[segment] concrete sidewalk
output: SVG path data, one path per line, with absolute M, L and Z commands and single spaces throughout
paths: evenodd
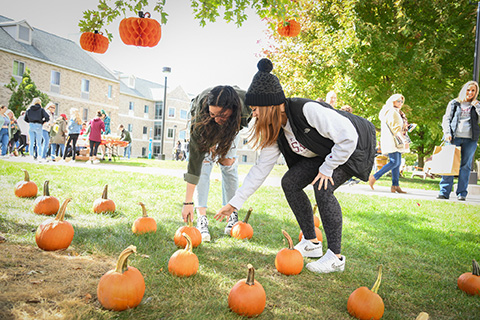
M 480 195 L 476 194 L 468 194 L 466 201 L 458 201 L 453 192 L 449 200 L 437 200 L 438 190 L 430 190 L 410 189 L 402 187 L 406 194 L 390 193 L 390 187 L 375 186 L 375 190 L 371 190 L 368 184 L 362 183 L 353 185 L 343 185 L 338 188 L 336 192 L 369 195 L 380 196 L 392 198 L 414 199 L 421 200 L 430 200 L 469 204 L 480 205 Z M 98 170 L 111 170 L 125 172 L 134 172 L 148 174 L 173 176 L 183 178 L 185 170 L 150 167 L 140 167 L 120 165 L 114 165 L 107 162 L 103 162 L 95 165 L 87 165 L 84 161 L 74 163 L 70 162 L 47 162 L 39 163 L 33 160 L 32 157 L 27 156 L 25 157 L 6 157 L 0 158 L 0 161 L 19 162 L 36 163 L 41 166 L 66 166 L 87 168 Z M 263 185 L 268 186 L 281 187 L 280 183 L 281 177 L 268 176 Z M 212 172 L 211 179 L 221 179 L 221 173 Z M 239 177 L 240 182 L 244 181 L 244 176 Z

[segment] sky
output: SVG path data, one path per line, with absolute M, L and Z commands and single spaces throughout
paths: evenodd
M 221 17 L 215 23 L 207 22 L 206 27 L 200 27 L 199 20 L 195 20 L 190 0 L 168 0 L 164 10 L 169 14 L 167 25 L 162 25 L 162 36 L 158 45 L 152 48 L 128 46 L 121 41 L 118 31 L 118 25 L 123 17 L 121 16 L 106 28 L 113 34 L 113 40 L 105 54 L 88 53 L 112 71 L 118 71 L 164 85 L 165 76 L 162 72 L 163 67 L 170 67 L 172 71 L 167 78 L 168 90 L 172 90 L 181 85 L 188 94 L 196 95 L 204 89 L 215 85 L 237 85 L 246 90 L 257 70 L 257 65 L 262 47 L 266 45 L 266 37 L 264 32 L 267 28 L 265 23 L 252 11 L 247 11 L 248 18 L 239 29 L 234 23 L 225 23 Z M 78 23 L 83 16 L 83 10 L 96 9 L 99 0 L 0 0 L 0 14 L 14 20 L 25 20 L 33 27 L 71 40 L 79 44 L 80 33 Z M 159 21 L 161 16 L 152 10 L 156 0 L 150 0 L 150 6 L 143 10 L 151 12 L 151 17 Z M 132 13 L 126 17 L 137 16 Z M 113 0 L 107 2 L 113 4 Z

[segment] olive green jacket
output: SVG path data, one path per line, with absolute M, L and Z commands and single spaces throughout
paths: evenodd
M 191 116 L 190 135 L 190 145 L 189 143 L 190 150 L 187 171 L 184 175 L 184 180 L 189 183 L 197 185 L 201 174 L 202 163 L 206 155 L 206 153 L 199 150 L 198 137 L 198 133 L 194 132 L 193 128 L 197 117 L 201 109 L 201 107 L 208 94 L 213 88 L 209 88 L 205 90 L 192 100 L 190 112 Z M 251 118 L 251 109 L 245 105 L 245 98 L 246 92 L 238 87 L 237 86 L 233 86 L 240 98 L 242 110 L 241 121 L 241 129 L 248 126 L 248 124 Z M 214 146 L 210 145 L 209 148 Z

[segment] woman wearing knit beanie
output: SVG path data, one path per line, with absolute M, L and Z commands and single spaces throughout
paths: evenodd
M 250 106 L 255 120 L 252 139 L 254 146 L 261 150 L 257 163 L 253 166 L 233 198 L 215 216 L 216 220 L 221 220 L 232 212 L 241 208 L 246 199 L 259 188 L 274 166 L 281 153 L 284 157 L 289 168 L 282 179 L 282 186 L 287 200 L 295 216 L 304 235 L 302 239 L 295 247 L 305 257 L 322 258 L 307 264 L 307 269 L 314 272 L 326 273 L 344 270 L 346 259 L 341 253 L 342 219 L 341 208 L 334 194 L 335 189 L 354 176 L 367 181 L 374 161 L 376 141 L 375 128 L 369 121 L 350 113 L 333 109 L 329 104 L 302 98 L 286 98 L 277 77 L 270 73 L 273 69 L 272 61 L 263 58 L 257 65 L 259 70 L 255 75 L 246 95 L 246 104 Z M 303 190 L 309 184 L 313 185 L 316 200 L 328 243 L 328 251 L 323 256 L 322 245 L 316 238 L 312 208 L 309 198 Z

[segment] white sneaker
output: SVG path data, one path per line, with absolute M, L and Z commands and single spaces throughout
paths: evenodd
M 342 255 L 339 259 L 329 248 L 325 255 L 320 259 L 314 262 L 308 263 L 306 266 L 307 269 L 313 272 L 320 273 L 343 272 L 345 267 L 345 262 L 346 258 Z
M 86 163 L 87 165 L 91 165 L 92 163 L 92 161 L 91 160 L 87 160 Z
M 208 220 L 206 216 L 204 215 L 199 215 L 197 220 L 197 224 L 196 228 L 200 231 L 202 238 L 202 242 L 210 242 L 211 238 L 210 235 L 208 228 Z
M 93 161 L 93 164 L 99 164 L 100 162 L 101 161 L 97 159 Z
M 298 250 L 302 255 L 304 257 L 318 258 L 322 256 L 323 254 L 322 241 L 317 244 L 314 243 L 309 240 L 307 240 L 302 236 L 301 240 L 298 244 L 294 246 L 294 249 Z
M 71 163 L 75 163 L 77 161 L 75 160 L 70 160 Z
M 228 235 L 232 234 L 231 233 L 231 230 L 234 225 L 238 222 L 238 213 L 237 211 L 233 211 L 233 212 L 228 219 L 227 224 L 224 230 L 224 233 Z

